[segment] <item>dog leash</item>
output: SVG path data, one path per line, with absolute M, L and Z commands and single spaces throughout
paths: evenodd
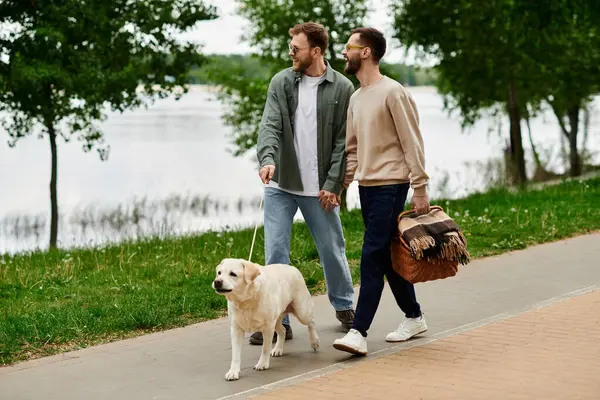
M 253 238 L 251 244 L 250 252 L 249 254 L 248 261 L 251 261 L 252 253 L 253 253 L 253 249 L 255 242 L 257 231 L 259 223 L 259 219 L 256 220 L 256 221 Z M 262 209 L 263 203 L 263 198 L 261 195 L 261 199 L 259 207 L 259 213 Z

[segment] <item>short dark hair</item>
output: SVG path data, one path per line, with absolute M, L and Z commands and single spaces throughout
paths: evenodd
M 309 43 L 310 47 L 318 47 L 321 49 L 321 53 L 324 54 L 328 47 L 329 36 L 324 26 L 318 23 L 310 22 L 300 23 L 289 29 L 290 36 L 294 36 L 303 33 L 305 34 Z
M 378 63 L 382 59 L 386 52 L 386 40 L 382 32 L 374 28 L 357 28 L 352 31 L 352 34 L 359 34 L 361 44 L 371 48 L 372 55 L 374 60 Z

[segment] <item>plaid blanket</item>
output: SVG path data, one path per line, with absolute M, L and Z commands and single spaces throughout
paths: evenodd
M 412 213 L 401 215 L 398 222 L 399 234 L 410 248 L 411 256 L 416 260 L 426 259 L 432 262 L 457 261 L 461 264 L 465 265 L 469 262 L 470 256 L 466 248 L 466 239 L 457 224 L 438 206 L 432 206 L 428 214 L 419 215 Z

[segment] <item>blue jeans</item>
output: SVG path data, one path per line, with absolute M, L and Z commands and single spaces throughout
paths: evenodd
M 316 246 L 324 273 L 329 301 L 337 312 L 353 309 L 354 293 L 350 271 L 345 252 L 345 243 L 338 208 L 327 212 L 322 207 L 317 197 L 302 196 L 296 195 L 274 188 L 266 187 L 264 203 L 265 265 L 280 263 L 290 265 L 290 244 L 293 219 L 299 207 Z M 282 322 L 289 325 L 289 318 L 286 314 Z
M 365 227 L 360 269 L 361 278 L 359 295 L 353 327 L 366 336 L 378 308 L 384 286 L 384 276 L 386 277 L 397 304 L 407 318 L 418 318 L 421 314 L 420 306 L 417 301 L 414 286 L 403 278 L 393 270 L 391 256 L 391 239 L 397 229 L 397 220 L 404 207 L 410 184 L 402 184 L 368 187 L 359 186 L 359 191 L 362 214 Z

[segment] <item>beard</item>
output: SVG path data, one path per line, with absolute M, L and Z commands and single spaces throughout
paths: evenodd
M 345 73 L 349 74 L 350 75 L 354 75 L 360 70 L 362 62 L 362 59 L 358 58 L 352 59 L 349 58 L 347 61 L 347 64 L 345 68 Z
M 312 65 L 313 61 L 312 57 L 309 57 L 305 59 L 298 59 L 298 63 L 297 64 L 292 66 L 293 70 L 296 72 L 303 72 L 307 69 Z

